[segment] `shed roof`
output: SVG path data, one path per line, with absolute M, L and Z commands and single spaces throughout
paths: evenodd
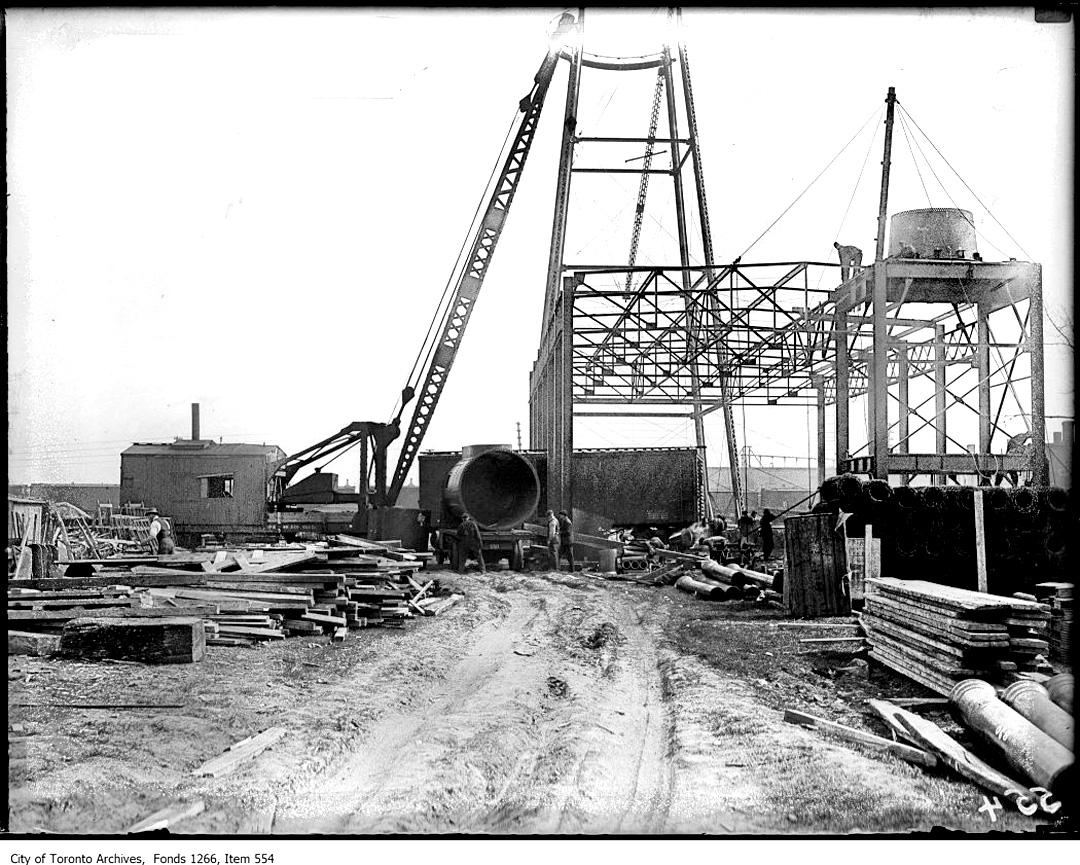
M 134 443 L 123 451 L 121 455 L 191 455 L 214 456 L 268 456 L 282 459 L 286 454 L 276 445 L 235 443 L 222 443 L 206 441 L 179 440 L 171 443 Z

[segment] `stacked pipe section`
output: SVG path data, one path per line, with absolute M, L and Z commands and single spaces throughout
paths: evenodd
M 1039 582 L 1071 580 L 1072 559 L 1066 542 L 1075 520 L 1071 492 L 1060 488 L 943 486 L 891 486 L 881 479 L 867 480 L 850 473 L 827 478 L 820 486 L 814 512 L 850 514 L 846 523 L 848 537 L 863 537 L 866 525 L 872 525 L 873 536 L 881 539 L 882 574 L 907 579 L 920 579 L 958 587 L 977 586 L 975 515 L 975 489 L 982 491 L 988 586 L 990 593 L 1032 592 Z

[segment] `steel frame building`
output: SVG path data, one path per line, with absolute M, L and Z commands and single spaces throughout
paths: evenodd
M 714 264 L 686 53 L 678 46 L 679 79 L 671 72 L 676 56 L 666 47 L 651 65 L 601 63 L 578 50 L 563 55 L 571 62 L 541 343 L 530 378 L 530 448 L 549 451 L 548 502 L 566 508 L 572 503 L 569 472 L 574 417 L 692 417 L 700 448 L 703 418 L 717 409 L 724 412 L 733 489 L 739 501 L 738 461 L 731 410 L 734 405 L 816 405 L 819 480 L 825 478 L 827 421 L 832 410 L 837 471 L 851 471 L 906 484 L 917 478 L 930 483 L 960 482 L 963 475 L 983 485 L 1008 472 L 1029 472 L 1032 483 L 1048 483 L 1045 452 L 1041 265 L 1023 261 L 989 262 L 977 258 L 907 258 L 884 256 L 895 91 L 889 89 L 876 251 L 873 262 L 838 285 L 838 265 L 825 261 Z M 674 184 L 681 262 L 652 268 L 635 265 L 636 232 L 629 265 L 569 263 L 564 256 L 570 182 L 576 173 L 601 170 L 668 175 Z M 630 70 L 657 68 L 668 98 L 668 137 L 603 139 L 611 143 L 664 144 L 672 150 L 668 169 L 576 168 L 575 145 L 592 140 L 576 134 L 577 102 L 583 68 Z M 690 168 L 695 189 L 702 265 L 691 265 L 683 173 Z M 1032 437 L 1025 453 L 1006 453 L 1010 403 Z M 852 407 L 865 400 L 866 442 L 857 446 Z M 969 419 L 978 421 L 975 447 L 955 437 Z M 679 137 L 675 84 L 680 85 L 687 137 Z

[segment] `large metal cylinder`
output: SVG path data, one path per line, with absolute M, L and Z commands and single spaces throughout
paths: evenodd
M 446 480 L 445 499 L 451 513 L 460 518 L 467 511 L 482 528 L 491 530 L 508 529 L 519 525 L 535 513 L 539 501 L 540 485 L 535 469 L 529 461 L 508 449 L 492 448 L 477 453 L 474 445 L 472 455 L 461 460 L 451 470 Z
M 1070 750 L 1074 751 L 1074 721 L 1071 715 L 1052 701 L 1046 689 L 1038 683 L 1028 680 L 1021 680 L 1012 684 L 1003 693 L 1000 699 L 1048 735 Z
M 970 211 L 954 208 L 927 208 L 906 211 L 894 214 L 891 219 L 889 251 L 889 257 L 902 255 L 905 247 L 913 248 L 918 257 L 924 259 L 957 258 L 972 259 L 977 251 L 975 231 Z
M 950 700 L 958 710 L 965 724 L 993 747 L 997 749 L 1012 767 L 1039 786 L 1052 790 L 1058 785 L 1066 787 L 1075 761 L 1073 753 L 999 699 L 993 686 L 979 679 L 969 679 L 956 684 L 950 695 Z
M 1073 714 L 1074 675 L 1069 673 L 1060 673 L 1050 678 L 1045 685 L 1048 695 L 1053 702 L 1071 715 Z

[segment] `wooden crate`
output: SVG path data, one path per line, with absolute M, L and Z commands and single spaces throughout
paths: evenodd
M 845 615 L 851 612 L 850 593 L 844 530 L 836 527 L 837 516 L 830 514 L 810 514 L 799 516 L 790 516 L 785 519 L 785 571 L 783 592 L 784 606 L 791 616 L 804 618 Z

